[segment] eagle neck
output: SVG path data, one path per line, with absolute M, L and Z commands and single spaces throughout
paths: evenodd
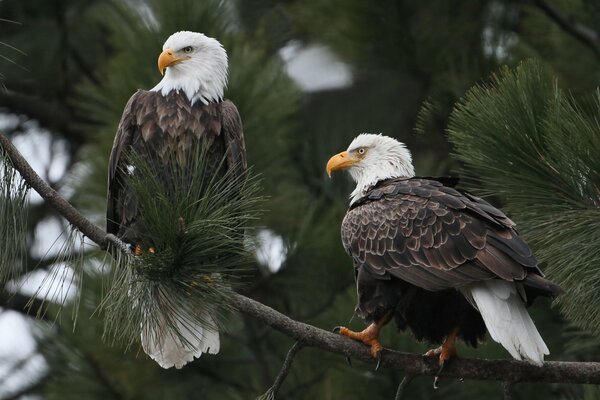
M 176 71 L 171 68 L 167 68 L 164 78 L 150 91 L 158 92 L 165 96 L 173 92 L 182 93 L 186 95 L 192 105 L 198 101 L 206 105 L 213 102 L 221 102 L 224 96 L 224 89 L 227 83 L 227 77 L 226 70 L 222 73 L 214 74 L 211 79 L 207 80 L 189 78 L 191 74 L 186 74 L 185 71 Z
M 368 173 L 362 174 L 359 172 L 354 171 L 353 178 L 355 178 L 357 185 L 350 195 L 350 206 L 365 196 L 375 187 L 386 181 L 393 179 L 401 178 L 408 179 L 414 177 L 414 171 L 411 169 L 406 171 L 400 171 L 393 173 L 383 171 L 383 176 L 381 176 L 382 171 L 376 171 L 373 173 Z

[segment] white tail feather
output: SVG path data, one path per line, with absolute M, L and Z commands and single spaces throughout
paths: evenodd
M 202 325 L 197 319 L 187 315 L 182 315 L 180 311 L 174 319 L 178 333 L 171 330 L 162 316 L 159 327 L 143 325 L 141 332 L 141 340 L 143 351 L 164 368 L 174 367 L 179 369 L 192 360 L 199 357 L 204 353 L 217 354 L 220 348 L 219 332 L 212 317 L 207 312 L 198 319 L 203 321 Z
M 474 304 L 481 314 L 492 339 L 499 343 L 510 353 L 512 357 L 519 360 L 525 359 L 537 365 L 543 365 L 544 355 L 548 355 L 549 351 L 528 313 L 524 302 L 519 294 L 515 283 L 501 280 L 490 280 L 472 284 L 461 291 Z

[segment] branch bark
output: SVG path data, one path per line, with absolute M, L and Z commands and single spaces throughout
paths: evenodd
M 101 247 L 102 249 L 106 249 L 108 244 L 107 233 L 92 223 L 86 218 L 55 190 L 49 185 L 38 175 L 15 147 L 5 134 L 0 133 L 0 146 L 11 162 L 13 167 L 19 172 L 28 185 L 32 188 L 59 213 L 86 236 Z
M 583 384 L 600 384 L 600 362 L 572 362 L 552 361 L 546 362 L 541 368 L 523 361 L 507 360 L 464 359 L 457 358 L 449 366 L 444 368 L 442 377 L 515 382 L 545 382 Z M 255 318 L 290 337 L 302 342 L 304 346 L 314 347 L 331 352 L 342 354 L 349 357 L 374 364 L 368 347 L 344 337 L 292 319 L 263 304 L 239 294 L 234 294 L 233 304 L 238 310 Z M 436 376 L 439 367 L 434 359 L 426 359 L 419 355 L 400 352 L 386 349 L 382 361 L 381 366 L 402 371 L 406 374 L 416 376 Z
M 445 377 L 510 382 L 548 382 L 582 384 L 600 384 L 600 362 L 568 362 L 554 361 L 546 362 L 541 368 L 522 361 L 508 360 L 463 359 L 458 358 L 446 367 L 441 375 Z M 242 295 L 234 293 L 232 300 L 234 306 L 240 311 L 264 323 L 299 342 L 304 346 L 317 348 L 374 364 L 368 347 L 347 338 L 292 319 L 265 305 Z M 83 216 L 35 173 L 4 134 L 0 134 L 0 144 L 24 179 L 63 216 L 89 238 L 103 248 L 114 239 Z M 404 353 L 385 349 L 381 366 L 402 371 L 405 375 L 416 376 L 437 376 L 438 366 L 434 360 L 428 360 L 419 355 Z
M 572 18 L 561 13 L 559 9 L 548 3 L 544 0 L 524 0 L 523 3 L 532 5 L 536 7 L 541 11 L 549 18 L 556 23 L 559 27 L 589 48 L 600 58 L 600 33 L 589 27 L 581 23 L 576 21 Z

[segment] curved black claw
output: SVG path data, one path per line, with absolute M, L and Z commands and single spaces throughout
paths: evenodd
M 446 365 L 446 361 L 444 360 L 440 360 L 440 363 L 439 368 L 434 379 L 433 387 L 434 389 L 438 389 L 439 385 L 440 380 L 441 382 L 441 378 L 440 376 L 443 370 Z
M 379 371 L 378 370 L 380 367 L 382 359 L 383 351 L 384 350 L 380 350 L 377 354 L 377 359 L 376 357 L 377 362 L 376 364 L 375 371 Z
M 341 329 L 341 326 L 335 326 L 332 330 L 333 333 L 339 333 Z

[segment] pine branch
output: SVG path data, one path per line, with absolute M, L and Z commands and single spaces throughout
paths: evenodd
M 0 145 L 11 160 L 13 166 L 21 175 L 28 185 L 32 188 L 60 214 L 72 224 L 78 228 L 82 233 L 102 248 L 106 250 L 109 240 L 105 231 L 96 226 L 86 218 L 55 190 L 49 185 L 38 175 L 15 147 L 5 134 L 0 133 Z
M 600 384 L 600 362 L 570 362 L 554 361 L 546 362 L 541 368 L 522 361 L 508 360 L 459 359 L 453 361 L 442 373 L 442 377 L 511 382 L 542 382 L 584 384 Z M 239 294 L 233 293 L 232 303 L 237 310 L 262 322 L 290 337 L 302 343 L 304 347 L 313 347 L 354 358 L 365 362 L 374 363 L 368 347 L 344 337 L 292 319 L 261 303 Z M 104 249 L 109 240 L 108 234 L 85 218 L 36 174 L 4 134 L 0 134 L 0 144 L 13 162 L 14 166 L 28 183 L 61 214 L 93 241 Z M 420 355 L 399 352 L 386 349 L 381 366 L 401 371 L 405 374 L 413 376 L 437 376 L 438 367 L 434 360 L 425 359 Z
M 445 369 L 441 376 L 450 378 L 518 382 L 544 382 L 584 384 L 600 384 L 600 362 L 568 362 L 554 361 L 546 362 L 541 368 L 522 361 L 508 360 L 456 359 Z M 239 294 L 234 294 L 233 303 L 238 310 L 255 318 L 290 337 L 302 342 L 304 346 L 317 348 L 374 364 L 368 347 L 341 336 L 292 319 L 263 304 Z M 439 368 L 434 360 L 425 359 L 420 355 L 399 352 L 386 349 L 381 365 L 393 369 L 400 370 L 407 374 L 418 376 L 435 376 Z
M 559 27 L 589 48 L 598 56 L 600 57 L 600 33 L 586 25 L 574 20 L 572 17 L 562 14 L 560 10 L 552 5 L 543 0 L 523 0 L 523 3 L 533 5 L 543 12 L 546 16 L 556 23 Z

